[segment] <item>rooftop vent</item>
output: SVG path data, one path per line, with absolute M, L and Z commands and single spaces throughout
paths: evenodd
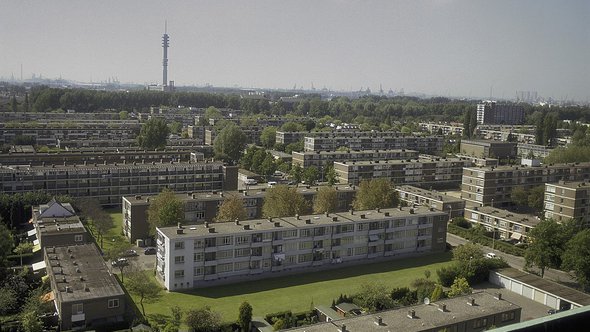
M 213 227 L 209 228 L 208 229 L 209 233 L 215 233 L 215 228 Z
M 335 217 L 332 217 L 332 221 L 334 221 L 334 222 L 338 221 L 338 217 L 337 216 L 333 216 Z
M 475 306 L 476 305 L 475 300 L 474 298 L 470 297 L 469 296 L 467 304 L 471 306 Z
M 447 311 L 446 306 L 446 304 L 442 303 L 441 302 L 438 306 L 438 310 L 442 312 L 446 312 Z
M 339 330 L 341 332 L 349 332 L 347 329 L 345 324 L 342 324 Z
M 494 298 L 498 300 L 502 300 L 502 294 L 503 293 L 499 292 L 494 294 Z
M 375 316 L 375 324 L 379 326 L 383 325 L 382 317 L 381 316 L 377 316 L 376 318 Z
M 235 221 L 235 225 L 240 225 L 239 219 L 236 218 Z
M 311 224 L 311 222 L 312 224 L 311 219 L 306 219 L 305 222 L 305 224 Z
M 410 214 L 414 214 L 414 210 L 412 207 L 409 211 Z
M 243 229 L 246 230 L 250 230 L 250 225 L 243 225 Z
M 366 215 L 365 214 L 361 214 L 360 217 L 362 219 L 366 219 Z
M 416 318 L 415 311 L 416 310 L 411 309 L 413 310 L 409 310 L 407 316 L 407 317 L 411 319 L 415 319 Z
M 209 223 L 208 222 L 204 222 L 204 226 L 205 228 L 209 228 Z
M 353 215 L 354 215 L 354 209 L 350 209 L 350 214 Z
M 274 222 L 274 227 L 281 227 L 281 226 L 280 222 Z
M 72 290 L 71 287 L 67 286 L 65 288 L 65 292 L 69 293 L 73 291 Z
M 390 213 L 389 212 L 385 212 L 384 215 L 385 217 L 389 217 L 390 215 Z

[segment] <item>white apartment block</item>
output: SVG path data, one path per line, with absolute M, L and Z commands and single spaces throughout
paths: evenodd
M 445 251 L 448 213 L 424 207 L 416 208 L 388 209 L 317 215 L 313 215 L 188 226 L 157 228 L 157 277 L 169 291 L 249 280 L 255 280 L 287 272 L 299 271 L 303 272 L 366 262 L 373 259 L 392 259 L 402 256 Z

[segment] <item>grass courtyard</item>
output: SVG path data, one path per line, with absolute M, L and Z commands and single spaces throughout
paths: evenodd
M 328 305 L 341 294 L 354 294 L 363 283 L 381 283 L 390 288 L 407 286 L 416 278 L 424 277 L 424 270 L 430 270 L 432 274 L 431 278 L 436 278 L 436 270 L 450 263 L 452 253 L 448 252 L 423 257 L 403 259 L 357 266 L 353 266 L 332 270 L 266 279 L 229 285 L 193 290 L 189 292 L 165 292 L 159 302 L 145 304 L 146 315 L 154 314 L 171 315 L 170 307 L 177 305 L 184 310 L 207 305 L 223 316 L 224 321 L 230 322 L 237 319 L 239 305 L 246 300 L 253 306 L 254 316 L 263 316 L 270 313 L 286 310 L 297 312 L 310 309 L 311 304 L 317 305 L 321 304 Z
M 122 230 L 123 218 L 122 213 L 120 208 L 113 208 L 105 210 L 110 216 L 112 220 L 112 226 L 103 236 L 103 246 L 102 250 L 105 252 L 116 243 L 125 242 L 129 241 L 121 234 Z M 98 241 L 98 237 L 95 233 L 94 227 L 90 224 L 88 228 L 94 237 L 97 241 L 97 245 L 100 247 L 101 243 Z

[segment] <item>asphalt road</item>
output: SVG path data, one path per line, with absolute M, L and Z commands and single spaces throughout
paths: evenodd
M 512 267 L 516 268 L 520 270 L 524 270 L 525 262 L 524 258 L 504 253 L 498 250 L 492 250 L 492 248 L 484 246 L 477 244 L 483 249 L 484 253 L 491 252 L 495 253 L 497 256 L 501 257 Z M 566 284 L 572 286 L 577 286 L 577 284 L 571 276 L 565 272 L 558 270 L 550 269 L 546 269 L 544 274 L 544 278 Z M 447 242 L 453 246 L 456 246 L 470 242 L 470 241 L 453 234 L 447 232 Z M 529 270 L 536 271 L 540 271 L 535 268 L 529 268 Z

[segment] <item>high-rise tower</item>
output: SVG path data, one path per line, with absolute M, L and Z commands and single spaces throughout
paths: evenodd
M 165 32 L 162 38 L 163 56 L 163 79 L 162 84 L 163 90 L 166 90 L 167 86 L 167 71 L 168 61 L 167 52 L 169 45 L 169 37 L 167 33 L 167 22 L 165 22 Z

